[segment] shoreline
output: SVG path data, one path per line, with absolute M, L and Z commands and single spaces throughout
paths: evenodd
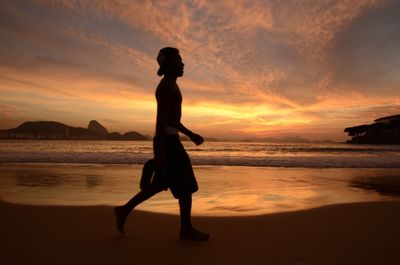
M 145 212 L 137 210 L 128 219 L 126 225 L 126 235 L 121 236 L 115 231 L 112 207 L 108 206 L 31 206 L 7 203 L 0 200 L 1 257 L 1 264 L 80 264 L 141 263 L 154 264 L 162 262 L 168 264 L 316 264 L 392 264 L 398 257 L 398 239 L 400 235 L 400 201 L 394 201 L 339 204 L 298 211 L 268 214 L 257 216 L 225 217 L 215 217 L 195 216 L 192 221 L 198 228 L 211 233 L 211 239 L 206 242 L 190 242 L 178 240 L 179 220 L 178 215 Z
M 293 170 L 297 169 L 324 170 L 389 170 L 400 169 L 400 165 L 398 166 L 382 167 L 378 166 L 374 167 L 370 167 L 354 166 L 355 167 L 345 166 L 340 167 L 338 166 L 327 167 L 321 166 L 293 166 L 291 165 L 287 166 L 281 165 L 277 166 L 271 165 L 241 164 L 217 164 L 219 163 L 211 164 L 192 163 L 192 168 L 211 167 L 220 167 L 247 168 L 251 168 L 274 169 L 284 169 Z M 145 162 L 151 158 L 147 159 L 147 158 L 142 161 L 135 162 L 117 163 L 111 162 L 107 163 L 95 162 L 78 162 L 74 161 L 68 162 L 54 162 L 32 161 L 25 162 L 21 161 L 0 161 L 0 166 L 19 166 L 32 166 L 36 165 L 37 166 L 41 165 L 46 166 L 54 166 L 63 165 L 97 167 L 105 166 L 126 167 L 132 166 L 136 167 L 137 166 L 142 168 Z

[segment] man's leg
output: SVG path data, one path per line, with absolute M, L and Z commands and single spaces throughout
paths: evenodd
M 180 211 L 181 229 L 181 231 L 187 231 L 193 229 L 191 222 L 191 215 L 192 199 L 192 195 L 190 194 L 185 194 L 181 196 L 180 195 L 179 201 Z
M 191 221 L 192 196 L 191 192 L 190 193 L 183 194 L 179 197 L 180 215 L 181 223 L 180 238 L 185 240 L 189 240 L 202 241 L 206 240 L 209 238 L 209 234 L 201 232 L 193 228 Z
M 116 222 L 117 230 L 122 234 L 124 234 L 124 224 L 126 220 L 126 219 L 130 213 L 136 206 L 150 198 L 156 194 L 162 191 L 163 189 L 155 187 L 149 187 L 148 189 L 142 190 L 138 193 L 124 205 L 115 207 L 114 210 L 116 218 Z

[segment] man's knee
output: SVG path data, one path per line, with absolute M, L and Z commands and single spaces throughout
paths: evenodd
M 188 192 L 182 192 L 184 193 L 180 193 L 178 197 L 177 195 L 177 199 L 181 201 L 187 201 L 192 199 L 192 193 Z

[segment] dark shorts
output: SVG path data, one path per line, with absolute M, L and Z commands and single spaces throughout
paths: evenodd
M 193 193 L 198 190 L 198 186 L 192 167 L 190 159 L 181 142 L 178 135 L 164 135 L 164 153 L 166 160 L 164 164 L 155 166 L 155 172 L 152 183 L 153 184 L 165 189 L 169 188 L 175 198 L 179 198 L 182 194 Z M 153 140 L 153 145 L 154 155 L 157 156 L 159 151 L 159 138 L 155 137 Z

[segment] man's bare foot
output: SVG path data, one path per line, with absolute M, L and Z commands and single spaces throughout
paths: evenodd
M 122 234 L 124 234 L 125 233 L 124 228 L 124 224 L 126 220 L 127 216 L 124 210 L 124 207 L 122 206 L 118 206 L 114 208 L 114 210 L 116 221 L 116 226 L 118 231 Z
M 180 239 L 184 240 L 201 241 L 205 241 L 209 239 L 210 235 L 211 234 L 205 233 L 204 233 L 193 228 L 186 230 L 181 230 L 180 235 L 179 234 Z

